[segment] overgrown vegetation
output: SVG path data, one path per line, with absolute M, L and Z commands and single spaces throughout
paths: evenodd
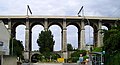
M 106 53 L 105 54 L 105 65 L 120 65 L 120 59 L 119 61 L 120 57 L 120 26 L 116 27 L 114 27 L 104 33 L 104 41 L 103 39 L 104 45 L 104 49 Z
M 57 58 L 60 58 L 60 55 L 57 54 L 52 52 L 45 52 L 47 53 L 38 54 L 34 54 L 31 59 L 32 62 L 56 62 Z
M 86 52 L 88 51 L 85 50 L 79 50 L 75 51 L 75 52 L 71 54 L 71 58 L 68 59 L 68 62 L 75 62 L 75 64 L 78 60 L 80 56 L 80 54 L 83 54 L 84 60 L 88 57 L 86 57 Z
M 94 47 L 92 51 L 93 52 L 102 52 L 102 47 Z
M 22 44 L 22 41 L 14 39 L 15 38 L 11 38 L 10 41 L 10 46 L 9 44 L 10 48 L 9 46 L 10 50 L 10 55 L 20 57 L 22 60 L 24 58 L 22 54 L 22 53 L 24 50 L 24 48 Z

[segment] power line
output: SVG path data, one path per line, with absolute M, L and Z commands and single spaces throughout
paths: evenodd
M 111 17 L 112 15 L 115 16 L 113 15 L 117 14 L 119 13 L 116 13 L 120 11 L 119 8 L 120 10 L 120 7 L 118 8 L 112 12 Z

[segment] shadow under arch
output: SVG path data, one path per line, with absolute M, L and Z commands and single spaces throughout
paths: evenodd
M 110 30 L 112 26 L 108 23 L 103 23 L 102 26 L 104 26 L 108 28 L 108 30 Z
M 52 26 L 54 25 L 58 25 L 61 29 L 62 31 L 63 27 L 62 24 L 58 22 L 50 22 L 48 25 L 48 29 Z
M 23 22 L 13 22 L 11 28 L 11 36 L 16 37 L 16 27 L 18 27 L 20 25 L 24 25 L 26 29 L 25 23 Z
M 73 26 L 77 27 L 78 31 L 80 30 L 80 26 L 78 22 L 69 22 L 71 23 L 67 23 L 67 27 L 71 25 L 75 25 Z
M 44 29 L 44 25 L 42 23 L 38 22 L 32 22 L 30 25 L 30 31 L 32 31 L 32 28 L 37 25 L 41 25 Z
M 39 56 L 43 56 L 37 53 L 36 53 L 32 55 L 31 58 L 31 62 L 34 63 L 39 62 L 39 58 L 40 60 Z

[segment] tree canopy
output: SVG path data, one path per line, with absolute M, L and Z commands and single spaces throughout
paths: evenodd
M 15 38 L 11 38 L 10 41 L 10 48 L 9 46 L 10 50 L 10 55 L 12 55 L 22 58 L 23 57 L 22 54 L 23 50 L 24 52 L 24 48 L 22 44 L 22 41 L 14 39 Z M 13 47 L 13 52 L 12 50 Z M 12 45 L 13 45 L 13 46 L 12 47 Z
M 109 53 L 114 53 L 116 51 L 117 53 L 120 49 L 120 43 L 119 45 L 120 41 L 120 27 L 113 27 L 112 29 L 105 32 L 103 41 L 104 43 L 104 49 Z
M 73 51 L 73 48 L 71 44 L 67 44 L 67 50 L 69 51 Z
M 39 48 L 39 50 L 41 53 L 46 52 L 52 52 L 53 50 L 54 44 L 55 42 L 53 38 L 52 32 L 49 30 L 45 31 L 41 31 L 41 33 L 40 33 L 38 38 L 37 41 Z
M 106 54 L 105 55 L 106 61 L 105 59 L 105 64 L 108 65 L 115 65 L 113 64 L 118 65 L 120 65 L 120 60 L 119 62 L 120 56 L 120 26 L 116 27 L 112 27 L 110 30 L 106 31 L 105 30 L 103 42 L 104 42 L 104 47 L 103 47 L 105 51 Z

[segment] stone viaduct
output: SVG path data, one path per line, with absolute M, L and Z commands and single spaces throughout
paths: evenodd
M 67 28 L 66 27 L 70 25 L 73 25 L 77 27 L 78 29 L 78 49 L 85 49 L 85 30 L 84 26 L 89 24 L 89 25 L 93 27 L 94 31 L 94 46 L 95 46 L 99 47 L 103 45 L 102 36 L 101 31 L 102 33 L 102 27 L 103 25 L 109 28 L 107 29 L 109 29 L 113 26 L 115 26 L 120 25 L 120 18 L 106 17 L 99 17 L 95 16 L 97 17 L 89 16 L 84 17 L 80 16 L 82 17 L 74 16 L 0 16 L 0 20 L 4 22 L 5 25 L 8 25 L 8 30 L 12 36 L 13 34 L 14 38 L 16 34 L 16 28 L 17 26 L 22 24 L 26 26 L 25 33 L 26 33 L 25 36 L 25 52 L 26 56 L 24 56 L 28 59 L 30 59 L 30 53 L 32 44 L 31 43 L 31 32 L 32 34 L 31 30 L 33 26 L 39 24 L 43 26 L 44 28 L 44 30 L 48 30 L 50 26 L 55 24 L 59 26 L 60 26 L 61 30 L 62 30 L 61 33 L 61 39 L 62 37 L 61 42 L 62 40 L 61 44 L 62 48 L 61 49 L 63 55 L 61 55 L 65 58 L 66 58 L 65 53 L 66 55 L 67 47 L 66 49 L 67 45 L 66 47 L 67 39 L 66 32 Z

